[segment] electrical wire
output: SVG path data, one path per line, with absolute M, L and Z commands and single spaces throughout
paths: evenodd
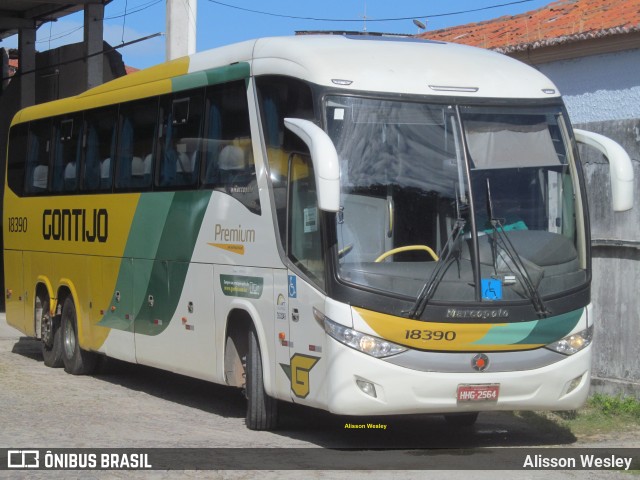
M 27 71 L 22 71 L 18 70 L 13 76 L 3 77 L 0 81 L 10 80 L 25 75 L 39 72 L 45 70 L 49 70 L 55 67 L 85 60 L 92 57 L 110 52 L 136 43 L 164 35 L 159 32 L 154 34 L 143 37 L 112 47 L 87 55 L 82 56 L 72 59 L 63 61 L 52 65 L 48 65 L 44 67 L 35 68 Z
M 105 17 L 101 20 L 110 20 L 120 18 L 136 13 L 143 11 L 155 5 L 166 0 L 153 0 L 146 3 L 133 7 L 129 10 L 125 10 L 124 13 Z
M 125 27 L 127 12 L 128 0 L 125 0 L 125 9 L 123 18 L 122 33 L 121 43 L 124 43 Z
M 65 32 L 60 32 L 55 35 L 51 36 L 51 31 L 50 33 L 50 37 L 46 39 L 40 40 L 36 40 L 36 43 L 42 43 L 54 41 L 63 38 L 72 34 L 79 30 L 83 29 L 84 27 L 82 24 L 81 26 L 73 28 L 74 29 L 63 31 Z M 53 24 L 53 22 L 50 23 Z
M 53 22 L 50 22 L 49 40 L 49 51 L 51 48 L 51 44 L 52 30 Z
M 397 21 L 402 21 L 411 20 L 417 18 L 434 18 L 469 13 L 518 4 L 527 3 L 534 0 L 519 0 L 512 2 L 494 5 L 468 10 L 438 14 L 416 15 L 408 17 L 402 17 L 379 19 L 372 19 L 367 16 L 367 21 L 372 22 Z M 354 19 L 320 18 L 285 15 L 262 11 L 249 9 L 225 3 L 215 0 L 207 0 L 211 3 L 251 13 L 284 18 L 316 21 L 347 22 L 361 22 L 363 18 Z M 123 13 L 104 17 L 100 20 L 111 20 L 125 17 L 145 10 L 165 1 L 166 0 L 151 0 L 133 7 L 130 11 L 126 9 Z M 83 25 L 73 29 L 51 36 L 51 33 L 49 39 L 37 40 L 36 43 L 41 43 L 58 40 L 70 35 L 83 28 Z
M 377 19 L 366 18 L 366 22 L 384 22 L 412 20 L 416 18 L 432 18 L 450 16 L 487 10 L 507 6 L 531 2 L 532 0 L 517 0 L 517 1 L 466 10 L 439 14 L 424 14 L 405 17 L 401 17 Z M 327 18 L 307 17 L 279 14 L 269 12 L 250 9 L 229 4 L 214 0 L 207 0 L 211 3 L 247 12 L 275 17 L 302 20 L 330 22 L 361 22 L 363 18 L 353 19 Z
M 118 14 L 101 18 L 103 19 L 95 18 L 96 21 L 117 19 L 143 11 L 165 1 L 166 0 L 151 0 L 133 7 L 124 14 Z M 83 29 L 85 25 L 81 25 L 72 29 L 60 32 L 52 36 L 50 30 L 50 34 L 49 38 L 41 40 L 36 40 L 36 43 L 42 43 L 59 40 L 60 39 L 71 35 L 79 30 Z

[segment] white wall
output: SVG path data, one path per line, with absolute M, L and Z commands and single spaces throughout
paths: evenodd
M 564 98 L 572 123 L 577 124 L 614 120 L 635 119 L 640 118 L 640 49 L 592 56 L 537 65 L 538 69 L 549 77 L 558 87 Z
M 580 148 L 589 202 L 592 239 L 595 245 L 592 251 L 593 276 L 591 297 L 596 325 L 592 385 L 595 390 L 606 393 L 640 395 L 640 366 L 637 360 L 640 354 L 640 298 L 637 293 L 640 279 L 640 158 L 640 48 L 616 53 L 596 55 L 535 66 L 556 84 L 563 95 L 572 123 L 576 126 L 600 133 L 617 141 L 628 151 L 634 165 L 636 190 L 634 210 L 615 214 L 611 211 L 609 169 L 606 160 L 592 149 Z

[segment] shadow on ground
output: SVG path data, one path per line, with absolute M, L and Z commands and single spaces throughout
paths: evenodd
M 327 412 L 280 402 L 280 425 L 275 434 L 307 442 L 326 448 L 343 448 L 374 449 L 378 448 L 411 449 L 455 448 L 462 449 L 481 447 L 570 445 L 576 442 L 576 438 L 568 429 L 534 413 L 518 416 L 508 412 L 491 412 L 481 413 L 475 426 L 469 428 L 451 427 L 438 415 L 406 415 L 379 417 L 352 417 L 333 415 Z M 239 389 L 218 385 L 153 368 L 105 358 L 101 362 L 94 377 L 103 381 L 223 417 L 244 418 L 246 402 Z M 13 347 L 12 352 L 42 363 L 40 342 L 23 336 Z M 357 425 L 380 424 L 387 428 L 345 428 L 349 424 Z

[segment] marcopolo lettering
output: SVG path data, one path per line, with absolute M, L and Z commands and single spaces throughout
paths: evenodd
M 464 318 L 481 319 L 504 318 L 509 318 L 509 311 L 502 309 L 457 309 L 451 308 L 447 310 L 446 318 Z
M 95 242 L 106 243 L 108 236 L 108 211 L 105 209 L 94 209 L 90 210 L 82 209 L 44 209 L 42 219 L 42 235 L 45 240 L 73 241 L 78 242 Z

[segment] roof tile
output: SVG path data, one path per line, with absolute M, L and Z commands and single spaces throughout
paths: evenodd
M 451 27 L 439 30 L 425 32 L 419 36 L 428 39 L 460 43 L 507 52 L 543 46 L 562 39 L 567 40 L 571 39 L 576 40 L 627 33 L 633 31 L 640 31 L 640 0 L 559 0 L 539 9 L 512 16 L 504 16 L 487 21 Z

